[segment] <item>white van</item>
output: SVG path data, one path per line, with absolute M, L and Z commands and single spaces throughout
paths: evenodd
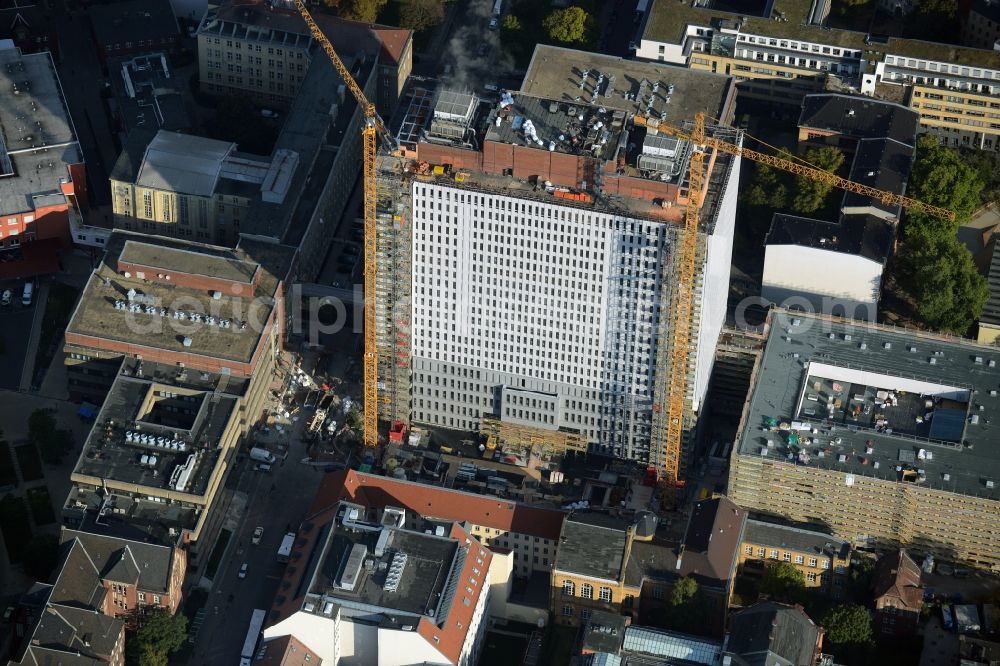
M 29 281 L 24 284 L 22 299 L 22 306 L 30 306 L 32 302 L 33 294 L 33 282 Z

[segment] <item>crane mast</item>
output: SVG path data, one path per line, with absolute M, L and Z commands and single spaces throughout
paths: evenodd
M 675 291 L 671 304 L 673 309 L 670 320 L 670 354 L 671 364 L 666 393 L 666 410 L 659 474 L 660 487 L 664 505 L 674 505 L 676 489 L 684 486 L 680 474 L 680 460 L 683 446 L 687 385 L 690 363 L 690 337 L 693 314 L 694 283 L 697 273 L 698 224 L 703 193 L 705 148 L 709 148 L 765 164 L 848 191 L 868 196 L 886 204 L 895 205 L 952 221 L 956 219 L 953 211 L 846 179 L 824 170 L 743 147 L 705 134 L 705 114 L 697 113 L 691 131 L 665 124 L 656 119 L 637 114 L 633 122 L 653 133 L 660 132 L 693 143 L 689 164 L 688 185 L 688 202 L 685 210 L 684 225 L 679 236 Z
M 388 132 L 374 105 L 366 96 L 325 35 L 318 26 L 301 0 L 295 0 L 295 6 L 305 22 L 313 38 L 320 45 L 361 108 L 365 119 L 365 124 L 362 130 L 363 156 L 364 284 L 364 346 L 363 369 L 363 441 L 366 448 L 376 449 L 378 443 L 378 383 L 376 322 L 377 228 L 377 136 L 389 137 Z

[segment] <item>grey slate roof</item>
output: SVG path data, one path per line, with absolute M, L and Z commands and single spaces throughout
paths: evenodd
M 820 630 L 801 609 L 768 601 L 757 603 L 740 611 L 732 616 L 724 654 L 731 654 L 738 657 L 748 666 L 812 666 Z
M 32 637 L 42 647 L 54 649 L 68 649 L 93 658 L 102 655 L 110 655 L 121 631 L 122 621 L 99 613 L 75 608 L 50 604 L 44 611 Z
M 760 521 L 751 519 L 747 521 L 747 526 L 743 541 L 747 543 L 784 548 L 800 552 L 835 555 L 845 559 L 851 550 L 849 542 L 821 532 Z
M 899 194 L 905 193 L 908 177 L 912 167 L 914 151 L 913 147 L 892 139 L 875 138 L 859 140 L 849 175 L 850 180 L 882 190 Z M 899 206 L 882 203 L 867 196 L 851 192 L 845 192 L 842 207 L 872 206 L 898 216 Z
M 798 126 L 834 132 L 858 139 L 869 138 L 890 138 L 910 146 L 914 145 L 919 117 L 917 112 L 898 104 L 852 95 L 819 93 L 805 96 L 803 100 Z
M 64 529 L 61 537 L 64 542 L 75 539 L 84 548 L 104 579 L 119 582 L 137 583 L 141 590 L 153 592 L 167 592 L 169 588 L 169 580 L 173 553 L 171 547 L 125 540 L 106 536 Z
M 878 263 L 885 263 L 892 246 L 893 230 L 888 222 L 872 215 L 843 215 L 837 223 L 781 213 L 776 213 L 772 220 L 772 225 L 767 237 L 767 245 L 797 245 L 862 256 Z
M 51 603 L 77 606 L 85 608 L 100 608 L 106 593 L 99 580 L 99 568 L 79 541 L 63 542 L 64 554 L 63 564 L 59 570 L 49 599 Z
M 623 521 L 602 520 L 603 516 L 596 514 L 585 514 L 578 516 L 572 516 L 565 521 L 554 567 L 558 571 L 610 580 L 617 580 L 621 572 L 626 541 L 626 525 Z

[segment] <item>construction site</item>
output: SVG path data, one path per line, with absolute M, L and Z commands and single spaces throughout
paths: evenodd
M 698 114 L 706 116 L 704 135 L 737 147 L 743 136 L 731 127 L 736 87 L 731 77 L 539 45 L 520 89 L 481 97 L 468 90 L 417 88 L 401 103 L 402 112 L 392 127 L 397 150 L 379 156 L 376 311 L 377 320 L 379 420 L 479 434 L 484 454 L 519 465 L 547 467 L 569 453 L 593 452 L 664 466 L 668 402 L 683 405 L 683 452 L 672 465 L 682 477 L 706 392 L 726 311 L 740 161 L 739 155 L 706 148 L 684 137 Z M 682 337 L 674 335 L 678 298 L 690 300 Z M 682 258 L 682 236 L 694 218 L 691 258 Z M 687 263 L 693 272 L 686 298 L 679 289 Z M 670 382 L 677 357 L 684 358 L 681 381 Z M 683 128 L 678 136 L 657 128 Z

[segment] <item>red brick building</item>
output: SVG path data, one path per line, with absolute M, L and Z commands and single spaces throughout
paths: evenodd
M 921 585 L 921 570 L 903 548 L 880 558 L 875 567 L 872 584 L 875 612 L 875 623 L 878 633 L 900 636 L 912 633 L 918 624 L 923 598 L 923 589 Z

